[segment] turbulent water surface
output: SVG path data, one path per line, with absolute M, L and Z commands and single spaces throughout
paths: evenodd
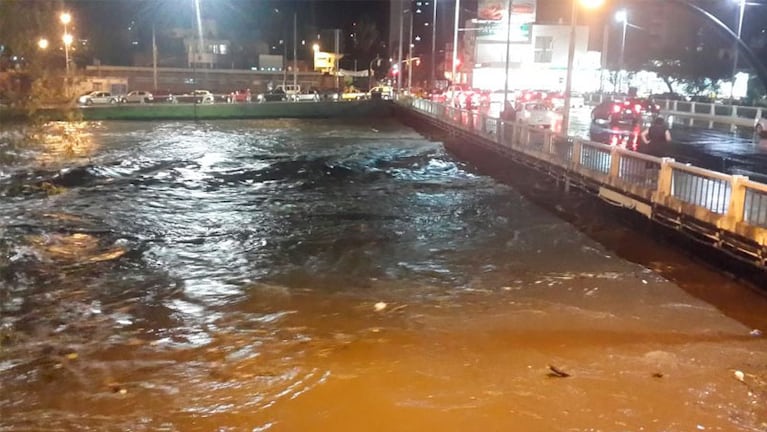
M 767 430 L 767 345 L 756 328 L 767 315 L 767 304 L 743 287 L 726 288 L 756 312 L 753 321 L 738 321 L 645 267 L 624 260 L 510 188 L 473 171 L 448 155 L 442 146 L 392 121 L 271 120 L 200 123 L 106 123 L 54 124 L 27 140 L 33 145 L 12 145 L 23 138 L 13 131 L 0 134 L 0 343 L 0 430 L 185 431 L 431 430 L 620 431 Z M 712 280 L 703 290 L 722 290 L 722 280 Z M 657 267 L 688 264 L 690 274 L 702 271 L 693 264 L 659 263 Z

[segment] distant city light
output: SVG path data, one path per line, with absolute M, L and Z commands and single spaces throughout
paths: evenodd
M 37 44 L 39 48 L 44 50 L 45 48 L 46 50 L 49 45 L 48 39 L 42 38 L 40 39 L 39 39 Z
M 67 34 L 64 34 L 62 39 L 65 45 L 66 46 L 70 46 L 73 41 L 73 37 L 71 34 L 65 33 Z
M 68 12 L 62 12 L 60 15 L 60 21 L 65 25 L 69 24 L 71 21 L 71 14 Z

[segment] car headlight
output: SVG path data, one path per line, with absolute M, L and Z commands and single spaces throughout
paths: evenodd
M 86 97 L 80 97 L 78 100 L 79 103 L 86 103 L 87 99 Z

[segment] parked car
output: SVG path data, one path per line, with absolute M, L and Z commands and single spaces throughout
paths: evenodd
M 561 115 L 553 110 L 552 110 L 550 106 L 542 102 L 529 102 L 520 104 L 517 113 L 517 119 L 522 122 L 532 126 L 547 128 L 553 128 L 561 117 Z
M 206 90 L 195 90 L 191 93 L 177 96 L 175 98 L 178 102 L 203 104 L 208 103 L 212 104 L 215 100 L 214 95 L 210 91 Z
M 757 120 L 755 126 L 755 133 L 757 137 L 762 138 L 767 138 L 767 117 L 764 117 L 767 115 L 767 111 L 763 111 L 762 117 Z
M 320 100 L 320 95 L 316 89 L 309 89 L 308 91 L 304 92 L 294 95 L 294 101 L 301 102 L 307 101 L 312 102 L 316 102 Z
M 115 104 L 119 102 L 120 98 L 111 94 L 110 92 L 100 91 L 95 91 L 82 95 L 78 99 L 78 103 L 83 105 L 102 104 Z
M 468 86 L 461 84 L 456 85 L 452 85 L 447 88 L 445 92 L 445 99 L 446 103 L 452 106 L 456 107 L 460 107 L 460 98 L 462 93 L 468 91 Z
M 550 93 L 546 95 L 545 101 L 549 104 L 555 109 L 560 109 L 564 108 L 565 102 L 565 93 Z M 570 108 L 581 108 L 585 106 L 585 101 L 583 96 L 574 93 L 570 93 Z
M 377 86 L 370 89 L 369 94 L 371 99 L 380 99 L 389 100 L 393 99 L 393 88 L 389 86 Z
M 152 102 L 154 98 L 153 99 L 153 94 L 147 91 L 131 91 L 121 98 L 121 102 L 126 103 L 143 103 Z
M 301 93 L 301 86 L 297 84 L 281 84 L 283 85 L 278 85 L 275 91 L 279 89 L 285 94 L 288 100 L 295 100 L 295 96 Z
M 165 89 L 156 89 L 152 91 L 153 98 L 152 102 L 157 103 L 176 103 L 177 101 L 174 95 L 169 90 Z
M 265 93 L 258 96 L 258 102 L 266 102 L 285 101 L 287 100 L 287 96 L 285 92 L 282 87 L 278 87 L 270 91 Z
M 446 103 L 447 98 L 446 94 L 442 91 L 437 89 L 433 89 L 430 95 L 430 99 L 432 102 L 441 103 Z
M 251 102 L 252 96 L 250 89 L 240 89 L 230 93 L 227 98 L 227 102 L 232 103 L 244 103 Z
M 318 91 L 320 100 L 329 101 L 337 101 L 340 99 L 340 95 L 342 91 L 338 89 L 322 89 Z
M 591 112 L 592 122 L 604 121 L 612 126 L 621 125 L 629 125 L 633 126 L 642 123 L 643 119 L 641 107 L 637 108 L 636 104 L 631 104 L 630 100 L 624 101 L 605 101 L 596 106 Z

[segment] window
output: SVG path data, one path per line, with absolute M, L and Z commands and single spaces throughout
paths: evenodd
M 553 37 L 547 36 L 540 36 L 535 38 L 534 61 L 536 63 L 552 63 L 553 43 Z

